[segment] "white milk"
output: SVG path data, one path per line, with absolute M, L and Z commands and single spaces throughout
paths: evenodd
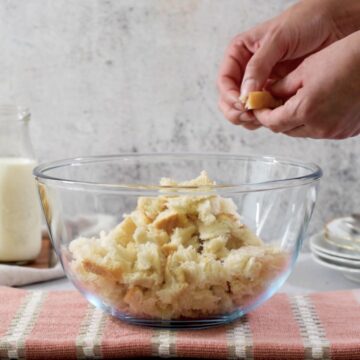
M 32 174 L 32 170 L 36 164 L 34 160 L 22 158 L 0 158 L 0 262 L 25 261 L 35 259 L 39 253 L 41 246 L 41 221 L 40 206 L 35 181 Z

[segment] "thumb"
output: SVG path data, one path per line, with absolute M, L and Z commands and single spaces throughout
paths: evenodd
M 301 67 L 298 67 L 282 79 L 279 80 L 272 84 L 269 90 L 275 97 L 284 98 L 288 98 L 296 94 L 297 91 L 303 86 L 303 82 L 301 72 Z
M 253 91 L 262 90 L 267 80 L 270 76 L 275 65 L 281 60 L 284 55 L 284 50 L 279 41 L 267 37 L 264 42 L 260 47 L 254 54 L 250 59 L 246 66 L 241 87 L 241 96 L 246 98 L 249 92 Z

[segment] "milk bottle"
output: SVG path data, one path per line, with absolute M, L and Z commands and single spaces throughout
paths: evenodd
M 32 171 L 37 162 L 34 159 L 28 129 L 30 115 L 28 111 L 20 107 L 9 105 L 0 105 L 0 262 L 26 262 L 35 259 L 39 253 L 41 246 L 41 222 L 40 207 L 35 182 L 32 175 Z

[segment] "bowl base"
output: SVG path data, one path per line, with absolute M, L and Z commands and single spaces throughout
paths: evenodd
M 205 329 L 225 325 L 234 321 L 245 315 L 246 312 L 238 310 L 228 314 L 199 319 L 182 319 L 178 320 L 156 319 L 152 319 L 140 318 L 126 314 L 113 308 L 100 300 L 97 297 L 87 293 L 82 292 L 90 303 L 116 318 L 129 324 L 133 325 L 175 330 L 188 329 Z
M 216 327 L 228 324 L 240 318 L 244 314 L 240 314 L 237 311 L 236 314 L 232 314 L 209 318 L 203 319 L 192 319 L 176 320 L 146 319 L 136 318 L 131 316 L 118 313 L 116 311 L 112 311 L 112 315 L 120 320 L 128 323 L 134 325 L 144 326 L 149 327 L 176 330 L 180 330 L 182 329 L 186 330 L 205 329 L 209 328 Z

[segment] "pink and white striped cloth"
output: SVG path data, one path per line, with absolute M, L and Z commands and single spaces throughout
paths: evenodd
M 233 324 L 207 330 L 181 331 L 157 330 L 129 325 L 111 317 L 87 303 L 81 295 L 73 291 L 28 291 L 0 286 L 0 359 L 81 359 L 163 357 L 181 357 L 227 359 L 360 359 L 360 290 L 320 293 L 303 296 L 289 296 L 285 294 L 278 294 L 258 309 Z

